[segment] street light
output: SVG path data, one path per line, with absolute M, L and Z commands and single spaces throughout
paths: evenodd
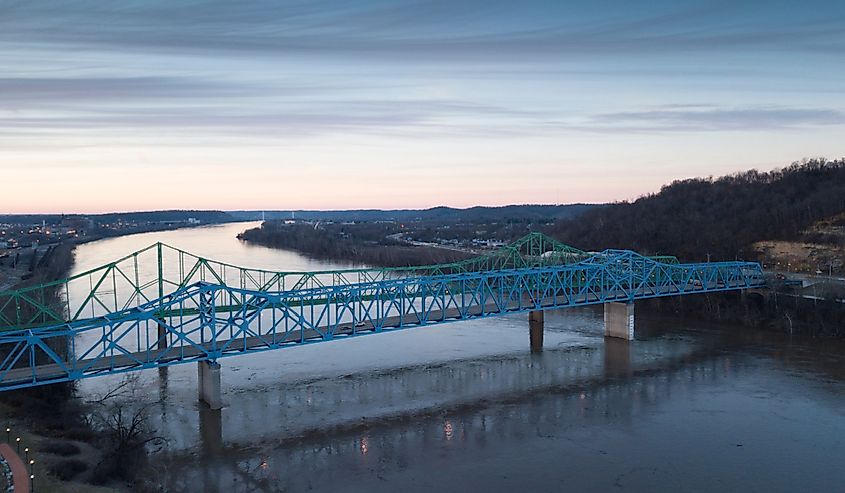
M 20 446 L 21 438 L 19 437 L 16 438 L 17 448 L 17 453 L 20 454 Z
M 8 427 L 6 428 L 7 438 L 7 444 L 10 443 L 10 434 L 11 430 L 10 427 Z

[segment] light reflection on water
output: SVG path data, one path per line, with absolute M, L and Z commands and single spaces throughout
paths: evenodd
M 675 490 L 747 489 L 773 491 L 835 489 L 838 467 L 833 461 L 845 453 L 843 351 L 820 351 L 818 345 L 790 345 L 766 334 L 742 338 L 718 330 L 688 330 L 675 322 L 639 319 L 644 338 L 632 344 L 601 337 L 602 314 L 594 308 L 547 313 L 544 351 L 536 355 L 529 352 L 528 324 L 523 315 L 472 321 L 223 359 L 224 410 L 215 412 L 197 404 L 196 368 L 193 364 L 140 373 L 146 393 L 138 399 L 157 403 L 154 425 L 169 440 L 166 452 L 153 463 L 167 491 L 388 491 L 559 490 L 604 491 L 612 489 Z M 331 268 L 331 264 L 312 262 L 294 253 L 250 247 L 233 238 L 244 226 L 227 226 L 161 233 L 163 241 L 219 260 L 281 270 Z M 80 270 L 159 240 L 155 235 L 140 235 L 79 246 L 77 254 Z M 120 378 L 100 378 L 80 382 L 82 395 L 102 393 Z
M 845 450 L 840 438 L 845 435 L 842 382 L 833 383 L 806 373 L 798 378 L 779 361 L 728 345 L 712 344 L 661 364 L 634 366 L 625 378 L 605 376 L 600 372 L 586 378 L 562 379 L 547 387 L 398 419 L 378 419 L 329 430 L 316 430 L 296 438 L 284 437 L 249 446 L 230 444 L 198 463 L 190 455 L 174 454 L 171 468 L 162 470 L 162 477 L 170 489 L 189 491 L 190 481 L 200 481 L 204 491 L 300 491 L 312 488 L 318 491 L 445 491 L 506 490 L 505 485 L 539 491 L 555 491 L 564 482 L 574 491 L 605 491 L 618 487 L 636 490 L 671 490 L 834 491 L 840 481 L 838 459 Z M 267 464 L 278 473 L 273 479 L 251 473 L 260 457 L 268 457 Z M 409 370 L 406 378 L 414 378 L 415 370 Z

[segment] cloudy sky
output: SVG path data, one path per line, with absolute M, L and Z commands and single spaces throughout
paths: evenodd
M 808 156 L 845 156 L 845 2 L 838 0 L 766 1 L 456 1 L 172 1 L 0 0 L 0 175 L 1 212 L 85 212 L 169 208 L 274 209 L 305 208 L 413 208 L 440 205 L 595 202 L 635 198 L 677 178 L 723 174 L 750 168 L 771 169 Z

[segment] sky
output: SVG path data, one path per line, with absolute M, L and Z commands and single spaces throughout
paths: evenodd
M 845 1 L 688 1 L 458 1 L 180 1 L 0 0 L 0 184 L 0 212 L 97 212 L 180 208 L 201 209 L 312 209 L 460 207 L 520 203 L 602 202 L 637 198 L 675 179 L 781 167 L 805 157 L 845 157 Z

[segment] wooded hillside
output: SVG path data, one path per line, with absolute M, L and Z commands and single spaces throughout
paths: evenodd
M 718 178 L 699 178 L 676 181 L 663 187 L 658 193 L 643 197 L 633 202 L 623 202 L 587 211 L 577 218 L 557 221 L 551 232 L 556 238 L 583 249 L 628 248 L 647 254 L 673 254 L 686 261 L 706 260 L 708 253 L 714 259 L 754 258 L 753 243 L 764 240 L 799 240 L 806 229 L 817 222 L 845 212 L 845 159 L 831 160 L 813 159 L 795 163 L 785 168 L 767 172 L 752 170 Z

